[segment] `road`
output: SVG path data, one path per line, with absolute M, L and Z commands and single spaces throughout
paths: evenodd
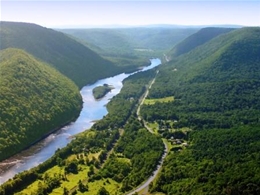
M 155 178 L 159 172 L 162 166 L 164 160 L 167 155 L 167 154 L 169 150 L 168 145 L 166 140 L 163 140 L 164 146 L 164 154 L 163 154 L 161 159 L 158 164 L 156 169 L 148 179 L 149 180 L 147 180 L 137 188 L 126 195 L 132 195 L 144 189 L 149 187 L 149 185 Z M 159 72 L 158 70 L 155 77 L 152 81 L 147 89 L 145 93 L 140 101 L 140 103 L 137 110 L 137 115 L 139 120 L 141 121 L 142 119 L 140 115 L 140 109 L 145 100 L 149 93 L 149 91 L 154 83 L 156 79 L 156 77 Z M 149 127 L 147 125 L 146 121 L 142 120 L 144 121 L 144 125 L 147 130 L 151 133 L 154 134 L 155 132 Z
M 164 53 L 164 57 L 167 63 L 168 62 L 170 61 L 167 55 L 165 54 Z

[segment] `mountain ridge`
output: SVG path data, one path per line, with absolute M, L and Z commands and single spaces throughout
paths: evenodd
M 63 33 L 34 24 L 29 23 L 9 22 L 0 22 L 1 29 L 0 32 L 1 42 L 0 49 L 4 49 L 9 47 L 22 49 L 26 51 L 39 59 L 52 65 L 58 70 L 76 83 L 80 87 L 104 77 L 113 75 L 119 72 L 118 68 L 111 62 L 102 58 L 99 55 L 80 43 L 70 38 Z
M 169 57 L 170 55 L 170 58 L 173 58 L 188 52 L 197 47 L 222 34 L 227 33 L 236 29 L 228 28 L 219 28 L 207 27 L 209 28 L 204 28 L 193 34 L 175 46 L 168 54 Z

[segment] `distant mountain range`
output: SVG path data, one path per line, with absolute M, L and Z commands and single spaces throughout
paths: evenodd
M 53 28 L 58 30 L 61 29 L 84 29 L 103 28 L 202 28 L 211 27 L 230 28 L 238 28 L 245 27 L 241 25 L 227 24 L 223 24 L 213 25 L 215 24 L 207 25 L 185 25 L 167 24 L 159 24 L 141 25 L 127 25 L 114 24 L 110 25 L 76 25 L 58 26 L 54 26 Z

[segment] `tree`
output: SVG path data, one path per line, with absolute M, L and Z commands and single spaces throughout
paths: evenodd
M 69 192 L 67 188 L 65 186 L 63 189 L 63 195 L 69 195 Z
M 97 195 L 109 195 L 109 193 L 106 189 L 105 187 L 101 187 L 98 192 Z
M 79 191 L 83 193 L 83 192 L 88 191 L 88 187 L 83 184 L 81 180 L 79 180 L 78 185 L 78 187 Z
M 66 164 L 65 170 L 65 173 L 72 173 L 77 174 L 78 172 L 78 167 L 76 162 L 72 161 L 73 162 L 69 162 L 67 166 Z

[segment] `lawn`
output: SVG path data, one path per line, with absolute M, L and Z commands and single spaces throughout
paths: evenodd
M 144 104 L 147 105 L 152 105 L 156 103 L 165 103 L 174 101 L 174 97 L 172 96 L 168 97 L 155 99 L 145 99 Z

